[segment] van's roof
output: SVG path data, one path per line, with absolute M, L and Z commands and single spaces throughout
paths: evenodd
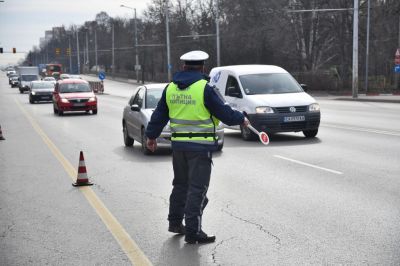
M 237 74 L 238 75 L 255 74 L 260 73 L 288 73 L 287 71 L 280 67 L 273 65 L 233 65 L 229 66 L 225 66 L 213 68 L 212 71 L 214 73 L 220 70 L 228 70 L 233 72 Z

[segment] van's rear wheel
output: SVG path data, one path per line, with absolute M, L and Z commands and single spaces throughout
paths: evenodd
M 304 134 L 306 138 L 312 138 L 316 136 L 318 132 L 318 129 L 314 129 L 316 130 L 307 130 L 303 131 L 303 135 Z
M 246 127 L 240 126 L 241 134 L 243 140 L 249 141 L 254 140 L 256 139 L 256 135 L 248 128 Z

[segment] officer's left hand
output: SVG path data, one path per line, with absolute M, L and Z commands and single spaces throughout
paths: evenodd
M 156 139 L 147 139 L 146 144 L 147 147 L 150 151 L 154 152 L 157 148 L 157 143 Z

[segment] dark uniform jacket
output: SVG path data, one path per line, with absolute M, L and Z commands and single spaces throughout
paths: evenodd
M 234 110 L 228 105 L 224 104 L 223 100 L 215 90 L 215 89 L 207 84 L 204 93 L 204 104 L 211 114 L 227 125 L 238 125 L 244 123 L 244 117 L 242 113 Z M 148 138 L 153 139 L 158 137 L 169 120 L 169 110 L 166 101 L 166 87 L 156 108 L 152 115 L 151 120 L 148 125 L 145 133 Z M 204 79 L 208 80 L 208 76 L 196 71 L 182 71 L 176 73 L 173 78 L 173 82 L 178 85 L 178 88 L 185 89 L 199 80 Z M 182 151 L 215 151 L 217 148 L 217 143 L 214 145 L 208 145 L 188 142 L 176 141 L 172 141 L 172 149 Z

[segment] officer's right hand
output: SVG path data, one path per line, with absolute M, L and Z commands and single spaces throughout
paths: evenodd
M 147 139 L 146 144 L 147 148 L 152 152 L 154 152 L 157 148 L 157 143 L 156 139 Z
M 242 124 L 243 127 L 247 127 L 250 123 L 248 119 L 245 117 L 244 116 L 244 120 Z

